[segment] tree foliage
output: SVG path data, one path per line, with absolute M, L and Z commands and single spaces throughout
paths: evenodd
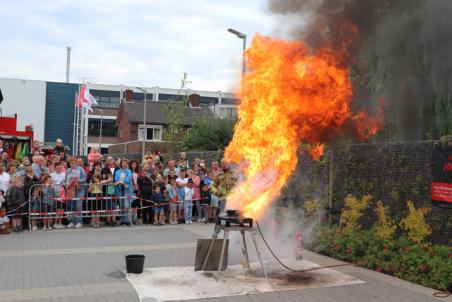
M 185 116 L 184 108 L 187 106 L 189 97 L 187 89 L 184 95 L 180 93 L 188 86 L 186 85 L 190 83 L 187 78 L 187 73 L 184 73 L 183 77 L 182 77 L 179 91 L 178 96 L 169 100 L 167 104 L 163 107 L 166 120 L 168 123 L 168 128 L 164 131 L 163 136 L 164 140 L 168 142 L 170 147 L 169 150 L 170 155 L 174 155 L 176 153 L 180 151 L 183 144 L 185 133 L 183 128 L 183 124 Z
M 187 135 L 183 144 L 183 149 L 190 151 L 212 151 L 226 148 L 232 138 L 235 120 L 227 119 L 220 119 L 205 117 L 203 117 L 196 120 Z

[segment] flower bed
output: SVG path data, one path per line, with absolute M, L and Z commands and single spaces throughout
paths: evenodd
M 351 262 L 357 265 L 392 275 L 409 281 L 440 290 L 452 291 L 452 247 L 444 245 L 433 245 L 424 240 L 431 235 L 431 230 L 425 220 L 425 216 L 429 210 L 425 208 L 416 209 L 411 201 L 407 201 L 407 214 L 397 222 L 393 221 L 387 207 L 380 202 L 376 202 L 375 209 L 377 219 L 371 229 L 365 230 L 361 229 L 359 222 L 365 210 L 372 202 L 372 197 L 367 195 L 359 199 L 349 195 L 344 200 L 345 207 L 342 212 L 339 225 L 321 227 L 315 232 L 314 239 L 309 246 L 310 250 L 341 260 Z M 304 212 L 312 216 L 312 212 Z
M 317 238 L 312 245 L 311 249 L 316 252 L 341 260 L 351 262 L 357 265 L 380 272 L 386 273 L 403 279 L 429 287 L 444 290 L 452 291 L 452 248 L 444 245 L 425 245 L 413 243 L 408 237 L 403 235 L 389 242 L 384 241 L 379 239 L 375 229 L 369 230 L 358 230 L 351 232 L 344 232 L 338 227 L 322 227 L 316 234 Z

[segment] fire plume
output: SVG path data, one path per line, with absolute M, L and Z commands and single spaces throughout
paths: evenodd
M 335 137 L 345 128 L 356 121 L 371 120 L 363 111 L 355 115 L 350 109 L 353 95 L 353 88 L 349 78 L 349 69 L 341 64 L 342 53 L 335 53 L 329 46 L 311 52 L 301 41 L 286 41 L 257 34 L 254 38 L 251 46 L 245 53 L 248 71 L 244 77 L 243 86 L 240 92 L 240 102 L 238 110 L 238 119 L 232 140 L 224 153 L 227 160 L 240 164 L 239 168 L 244 178 L 230 194 L 227 202 L 228 208 L 241 209 L 247 216 L 259 218 L 271 202 L 277 197 L 297 165 L 297 151 L 301 144 L 305 146 L 315 160 L 324 153 L 324 143 Z M 372 128 L 364 127 L 357 129 L 363 137 L 374 134 L 378 128 L 378 123 L 370 123 Z

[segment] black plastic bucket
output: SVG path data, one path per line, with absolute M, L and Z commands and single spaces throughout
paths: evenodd
M 125 255 L 126 265 L 126 269 L 127 273 L 141 274 L 143 271 L 145 256 L 143 255 L 127 255 L 126 257 Z

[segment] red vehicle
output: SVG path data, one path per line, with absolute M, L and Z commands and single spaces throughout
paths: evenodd
M 27 128 L 23 131 L 17 131 L 17 115 L 12 117 L 0 116 L 0 138 L 3 142 L 3 149 L 8 152 L 11 159 L 13 158 L 17 160 L 24 156 L 29 156 L 33 140 L 33 130 L 31 125 L 24 127 Z

